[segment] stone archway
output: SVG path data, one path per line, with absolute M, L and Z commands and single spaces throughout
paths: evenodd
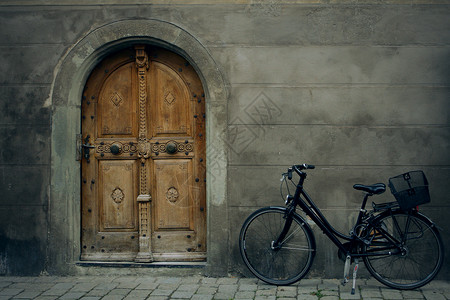
M 57 66 L 48 102 L 52 107 L 52 141 L 51 162 L 52 168 L 49 210 L 49 271 L 57 274 L 77 273 L 77 268 L 73 264 L 79 260 L 80 248 L 80 166 L 77 158 L 77 136 L 80 132 L 82 90 L 89 74 L 98 62 L 110 53 L 129 45 L 138 43 L 151 44 L 166 48 L 184 57 L 196 70 L 202 82 L 205 93 L 207 122 L 206 127 L 207 135 L 207 188 L 207 242 L 209 246 L 207 256 L 207 274 L 224 274 L 227 270 L 228 263 L 220 249 L 227 249 L 227 239 L 223 236 L 228 234 L 223 225 L 227 223 L 226 195 L 227 161 L 225 138 L 227 122 L 226 104 L 228 96 L 227 85 L 219 68 L 205 47 L 193 36 L 178 26 L 159 20 L 150 19 L 148 20 L 123 20 L 104 25 L 90 32 L 69 49 Z M 215 158 L 214 162 L 208 159 L 211 155 Z

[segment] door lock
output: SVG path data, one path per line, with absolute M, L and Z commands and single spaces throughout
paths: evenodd
M 84 144 L 81 145 L 81 146 L 83 150 L 83 155 L 85 159 L 86 159 L 89 164 L 90 161 L 90 154 L 89 152 L 91 148 L 95 148 L 95 146 L 90 144 L 89 141 L 90 137 L 88 134 L 84 140 Z

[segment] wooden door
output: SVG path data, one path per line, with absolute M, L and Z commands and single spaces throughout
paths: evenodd
M 82 244 L 81 259 L 104 261 L 181 261 L 204 260 L 206 256 L 206 200 L 205 187 L 206 183 L 205 154 L 205 109 L 204 96 L 200 80 L 194 70 L 185 59 L 169 51 L 155 47 L 136 46 L 122 51 L 107 58 L 96 67 L 87 81 L 83 95 L 82 108 L 82 189 Z

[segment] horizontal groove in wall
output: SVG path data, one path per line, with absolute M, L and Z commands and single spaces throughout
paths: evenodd
M 44 163 L 46 164 L 38 163 L 33 163 L 35 164 L 27 163 L 15 163 L 7 164 L 3 162 L 4 163 L 0 163 L 0 168 L 7 167 L 14 167 L 29 168 L 33 168 L 46 167 L 50 166 L 50 163 Z
M 37 207 L 42 207 L 47 208 L 48 206 L 48 204 L 33 204 L 21 203 L 19 204 L 0 204 L 0 210 L 5 208 L 9 208 L 13 207 L 20 208 Z
M 435 168 L 436 169 L 450 169 L 450 165 L 427 165 L 419 164 L 415 165 L 407 164 L 409 165 L 401 164 L 395 165 L 391 164 L 387 165 L 354 165 L 348 164 L 350 165 L 315 165 L 317 169 L 371 169 L 382 169 L 388 167 L 412 167 L 410 166 L 418 167 L 422 167 L 431 169 Z M 288 165 L 270 164 L 260 164 L 256 165 L 236 164 L 231 163 L 227 166 L 232 167 L 259 168 L 274 167 L 278 167 L 282 169 L 288 167 Z M 312 169 L 307 172 L 314 172 Z M 302 161 L 298 164 L 303 163 Z
M 207 43 L 206 46 L 210 48 L 272 48 L 319 48 L 326 47 L 328 48 L 351 47 L 382 48 L 444 48 L 450 46 L 449 42 L 443 41 L 440 43 L 433 43 L 428 44 L 424 43 L 406 44 L 405 43 L 399 44 L 388 44 L 376 43 L 372 44 L 366 41 L 361 43 L 355 43 L 354 41 L 350 43 L 335 43 L 329 44 L 325 43 L 321 44 L 271 44 L 251 44 L 233 43 L 221 44 Z
M 418 128 L 439 128 L 443 129 L 450 128 L 450 124 L 415 124 L 393 125 L 370 125 L 360 124 L 362 125 L 356 124 L 314 124 L 306 123 L 308 124 L 294 123 L 259 124 L 255 123 L 252 124 L 248 123 L 233 123 L 228 125 L 228 127 L 233 126 L 266 127 L 274 127 L 283 128 L 281 127 L 305 126 L 312 127 L 310 126 L 325 127 L 331 127 L 348 128 L 383 129 L 395 129 Z
M 335 83 L 331 82 L 319 83 L 311 83 L 305 82 L 293 84 L 292 83 L 284 84 L 286 83 L 263 82 L 231 82 L 227 85 L 230 87 L 249 87 L 272 88 L 337 88 L 384 88 L 388 87 L 397 88 L 420 87 L 427 88 L 450 88 L 450 82 L 440 83 L 417 82 L 409 83 L 394 83 L 372 82 L 366 83 L 362 82 L 360 83 L 356 82 L 348 83 Z
M 49 119 L 49 123 L 36 123 L 30 122 L 24 123 L 26 122 L 8 123 L 0 123 L 0 128 L 6 128 L 11 127 L 11 129 L 14 129 L 20 127 L 45 127 L 51 127 L 50 121 L 50 117 Z
M 442 0 L 385 0 L 381 3 L 378 3 L 372 0 L 360 0 L 356 2 L 352 0 L 280 0 L 274 4 L 279 6 L 300 5 L 312 5 L 317 6 L 321 5 L 334 6 L 384 6 L 399 5 L 403 6 L 424 5 L 448 5 L 448 1 Z M 0 6 L 80 6 L 97 6 L 110 5 L 119 6 L 142 5 L 147 5 L 149 4 L 148 0 L 128 0 L 125 4 L 123 0 L 99 0 L 95 1 L 91 0 L 47 0 L 44 2 L 40 0 L 18 0 L 14 1 L 8 0 L 0 0 Z M 256 5 L 269 5 L 272 3 L 256 3 L 251 0 L 153 0 L 151 5 L 189 6 L 190 5 Z
M 50 87 L 51 85 L 51 83 L 29 83 L 23 82 L 25 83 L 0 83 L 0 87 L 25 87 L 23 86 L 32 87 Z
M 329 43 L 297 44 L 253 44 L 231 43 L 221 44 L 209 43 L 205 40 L 205 47 L 217 49 L 240 48 L 321 48 L 325 47 L 329 48 L 348 47 L 353 47 L 358 48 L 362 47 L 367 48 L 444 48 L 450 46 L 450 42 L 443 41 L 439 43 L 407 43 L 397 44 L 393 43 L 389 44 L 377 43 L 371 43 L 367 41 L 360 42 L 356 41 L 353 41 L 349 43 L 335 43 L 331 44 Z M 73 44 L 66 41 L 62 41 L 58 42 L 51 42 L 39 43 L 33 42 L 27 43 L 23 42 L 15 43 L 4 43 L 0 42 L 0 48 L 25 47 L 32 47 L 36 46 L 51 47 L 60 46 L 67 47 Z

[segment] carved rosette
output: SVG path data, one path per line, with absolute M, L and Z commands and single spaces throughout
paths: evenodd
M 150 149 L 150 143 L 146 141 L 140 141 L 138 144 L 138 155 L 141 159 L 141 162 L 149 157 Z
M 167 191 L 166 194 L 166 200 L 172 203 L 174 203 L 178 200 L 179 196 L 178 190 L 174 187 L 170 187 Z
M 117 204 L 123 203 L 122 202 L 124 198 L 124 194 L 122 190 L 118 187 L 116 187 L 113 191 L 111 195 L 112 200 Z

